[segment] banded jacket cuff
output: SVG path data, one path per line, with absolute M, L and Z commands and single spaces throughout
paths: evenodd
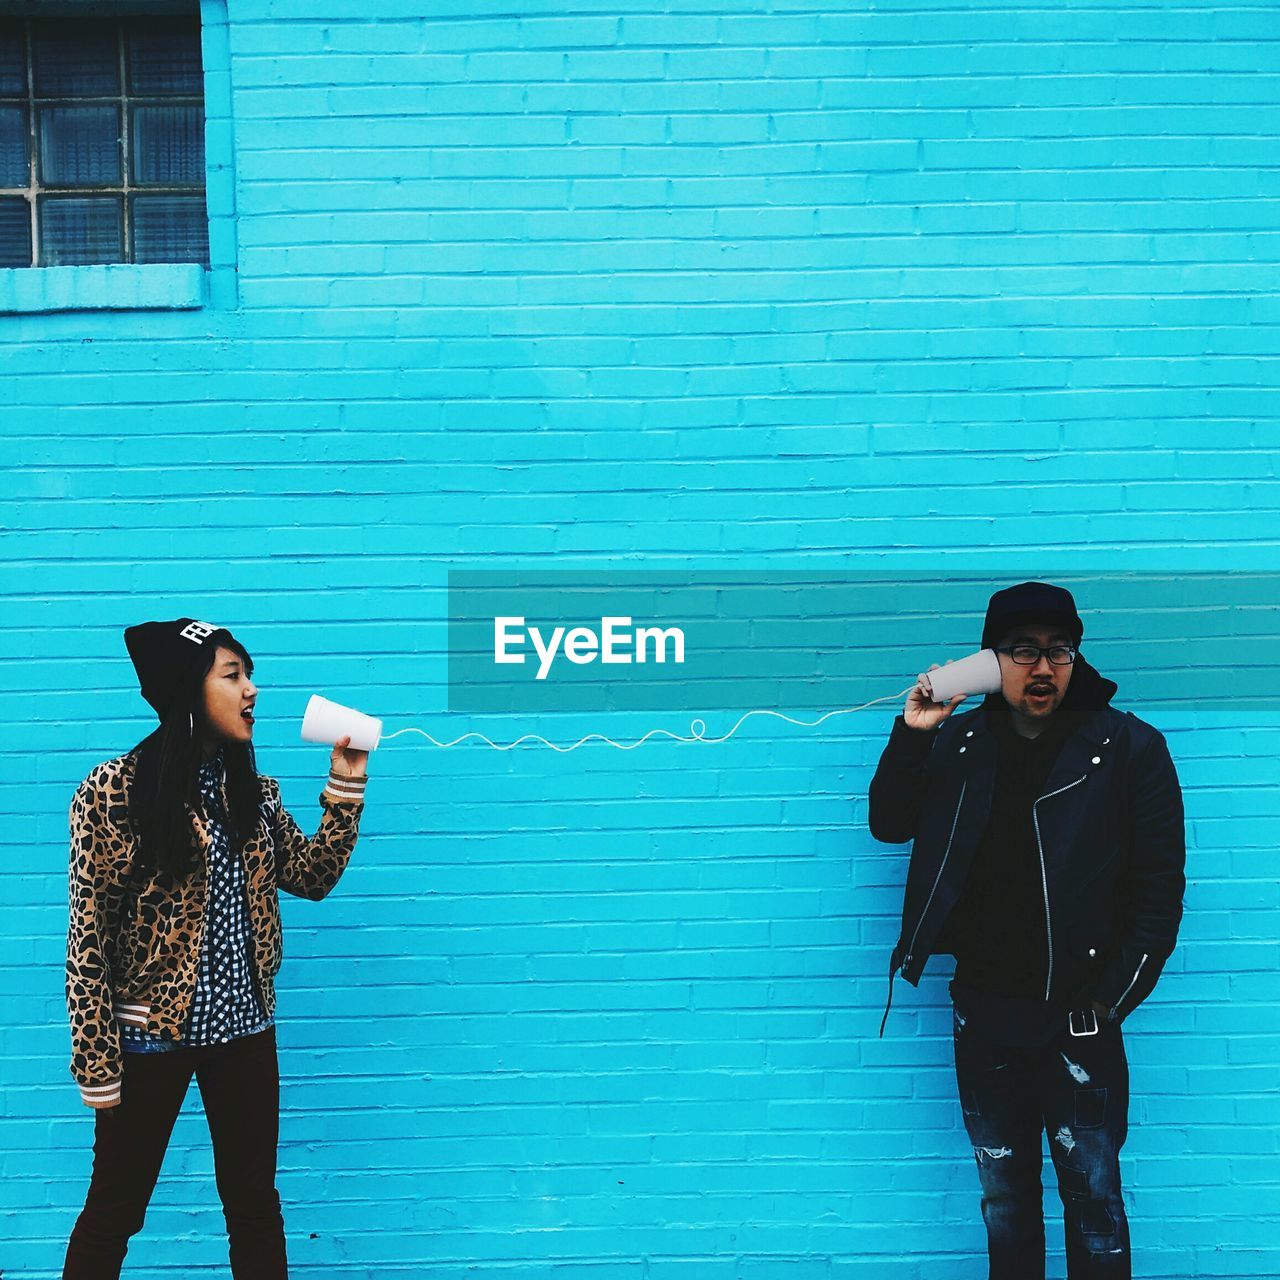
M 93 1109 L 109 1108 L 119 1104 L 121 1100 L 121 1091 L 122 1077 L 118 1077 L 113 1080 L 104 1083 L 87 1085 L 83 1084 L 78 1085 L 83 1103 Z
M 363 801 L 367 779 L 367 775 L 348 777 L 340 775 L 330 770 L 323 792 L 335 800 L 347 802 Z

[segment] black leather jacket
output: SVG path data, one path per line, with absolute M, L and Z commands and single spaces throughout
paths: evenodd
M 1163 734 L 1137 717 L 1104 703 L 1064 743 L 1032 812 L 1040 858 L 1046 920 L 1047 977 L 1045 996 L 1076 1009 L 1096 1000 L 1108 1008 L 1108 1021 L 1122 1020 L 1150 993 L 1177 940 L 1185 884 L 1185 830 L 1181 787 Z M 868 826 L 875 839 L 892 844 L 914 840 L 908 868 L 900 936 L 890 959 L 889 1000 L 896 972 L 916 986 L 963 883 L 987 822 L 996 769 L 996 744 L 981 706 L 969 713 L 954 712 L 933 731 L 911 729 L 899 714 L 869 788 Z

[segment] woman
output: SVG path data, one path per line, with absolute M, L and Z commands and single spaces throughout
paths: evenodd
M 218 1188 L 227 1225 L 232 1275 L 238 1280 L 285 1277 L 287 1270 L 283 1225 L 275 1182 L 279 1108 L 273 982 L 282 954 L 277 888 L 317 901 L 335 886 L 355 847 L 366 779 L 367 752 L 349 749 L 349 736 L 334 746 L 318 832 L 310 841 L 282 805 L 277 781 L 256 771 L 252 741 L 256 689 L 251 656 L 226 629 L 186 618 L 134 625 L 124 635 L 144 696 L 160 716 L 160 726 L 126 754 L 94 768 L 71 802 L 67 998 L 74 1047 L 70 1070 L 95 1118 L 93 1173 L 85 1205 L 70 1236 L 63 1280 L 118 1277 L 130 1237 L 140 1229 L 178 1111 L 194 1074 L 211 1132 Z

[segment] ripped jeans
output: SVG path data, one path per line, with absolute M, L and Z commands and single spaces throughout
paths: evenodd
M 982 1190 L 981 1209 L 988 1233 L 989 1280 L 1044 1280 L 1045 1244 L 1042 1191 L 1043 1135 L 1047 1130 L 1064 1215 L 1068 1280 L 1131 1280 L 1128 1224 L 1121 1195 L 1119 1151 L 1127 1135 L 1129 1072 L 1119 1023 L 1097 1022 L 1097 1035 L 1071 1035 L 1065 1020 L 1060 1033 L 1041 1048 L 1008 1048 L 985 1039 L 953 1007 L 953 1035 L 957 1081 L 965 1126 L 973 1147 Z

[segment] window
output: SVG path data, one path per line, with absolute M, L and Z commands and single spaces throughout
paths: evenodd
M 0 268 L 114 263 L 209 263 L 208 219 L 205 198 L 204 108 L 199 17 L 41 20 L 0 17 Z

